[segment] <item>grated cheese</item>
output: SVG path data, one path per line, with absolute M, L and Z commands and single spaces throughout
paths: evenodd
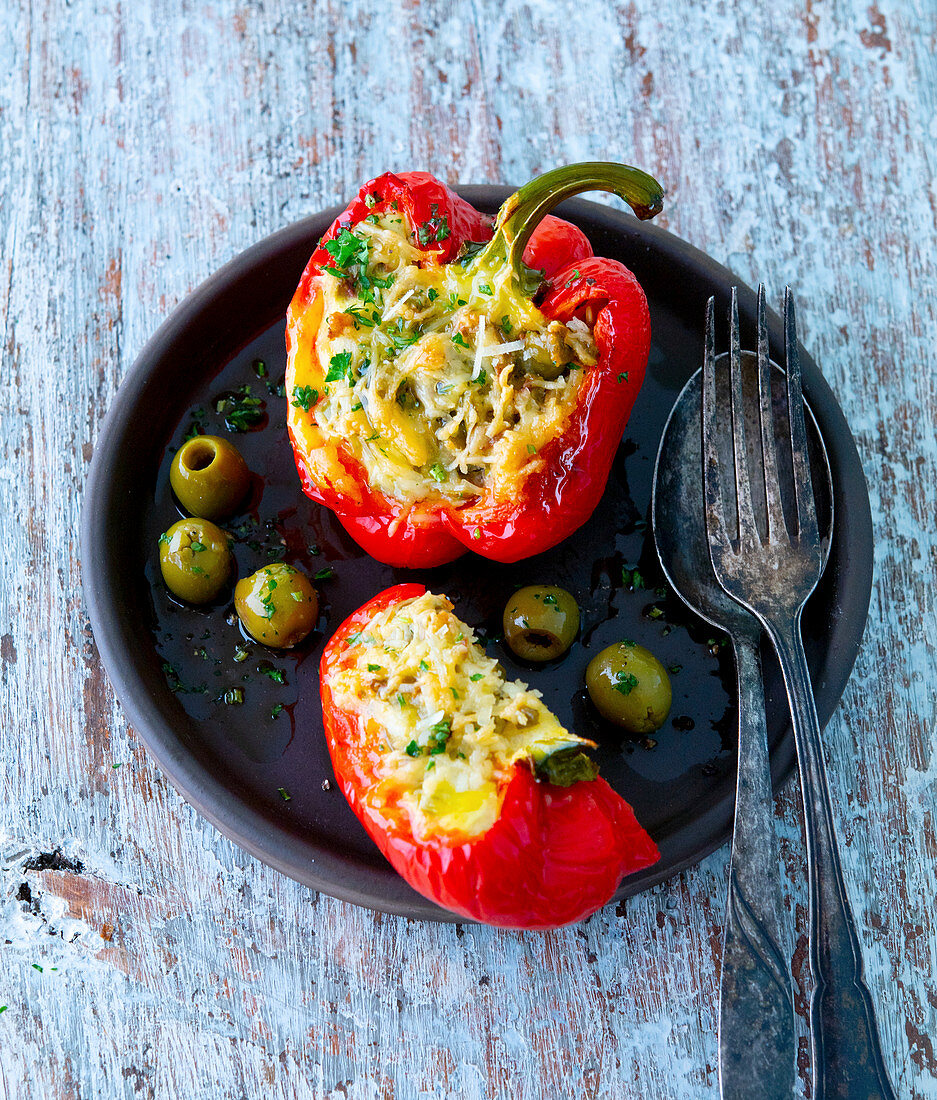
M 314 351 L 324 379 L 335 356 L 351 354 L 351 369 L 328 382 L 310 417 L 325 436 L 337 441 L 365 467 L 371 487 L 403 503 L 441 497 L 457 505 L 476 501 L 485 494 L 499 501 L 517 496 L 529 474 L 541 466 L 537 453 L 560 434 L 577 402 L 588 369 L 598 360 L 590 327 L 575 317 L 567 325 L 546 319 L 527 299 L 521 300 L 508 272 L 500 269 L 483 277 L 457 263 L 439 264 L 435 254 L 415 248 L 403 217 L 385 217 L 355 226 L 354 233 L 369 246 L 368 265 L 359 281 L 322 275 L 322 323 L 316 327 Z
M 540 693 L 519 681 L 507 681 L 497 661 L 485 654 L 471 628 L 454 615 L 452 603 L 445 597 L 428 593 L 377 612 L 331 673 L 329 684 L 336 705 L 359 714 L 362 727 L 379 731 L 377 739 L 383 747 L 378 776 L 386 791 L 395 793 L 409 814 L 415 836 L 444 831 L 475 835 L 488 829 L 497 818 L 503 795 L 503 782 L 512 766 L 522 759 L 536 763 L 560 749 L 592 744 L 568 732 L 544 704 Z

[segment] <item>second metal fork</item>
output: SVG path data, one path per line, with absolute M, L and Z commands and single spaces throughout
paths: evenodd
M 730 312 L 730 418 L 718 409 L 716 395 L 713 299 L 707 305 L 703 382 L 703 453 L 706 523 L 714 572 L 724 591 L 758 617 L 776 649 L 790 705 L 804 805 L 809 887 L 809 941 L 811 966 L 816 985 L 811 1004 L 810 1022 L 815 1100 L 838 1097 L 854 1100 L 895 1100 L 883 1062 L 871 998 L 864 982 L 861 948 L 843 879 L 813 693 L 801 637 L 801 614 L 820 578 L 823 558 L 810 472 L 792 293 L 787 287 L 784 300 L 787 423 L 781 432 L 774 422 L 764 289 L 760 286 L 757 309 L 757 394 L 747 408 L 743 389 L 737 299 L 733 288 Z M 775 442 L 779 434 L 790 451 L 793 483 L 782 488 Z M 719 452 L 733 454 L 733 469 L 723 469 Z M 720 449 L 719 434 L 731 430 L 731 445 Z M 792 520 L 790 531 L 785 516 L 785 495 Z M 759 426 L 751 439 L 745 425 Z

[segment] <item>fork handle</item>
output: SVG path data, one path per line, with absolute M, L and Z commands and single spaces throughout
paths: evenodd
M 811 1002 L 810 1020 L 815 1100 L 894 1100 L 895 1094 L 884 1066 L 871 996 L 863 978 L 862 952 L 843 877 L 835 836 L 833 814 L 813 693 L 802 642 L 799 610 L 790 623 L 765 623 L 777 652 L 790 704 L 804 806 L 809 894 L 809 956 L 816 985 Z
M 719 1081 L 722 1100 L 791 1100 L 795 1082 L 795 1051 L 789 955 L 784 927 L 777 842 L 774 827 L 774 803 L 772 794 L 759 643 L 760 629 L 751 634 L 733 634 L 739 694 L 738 782 L 729 877 L 720 995 L 719 1040 Z

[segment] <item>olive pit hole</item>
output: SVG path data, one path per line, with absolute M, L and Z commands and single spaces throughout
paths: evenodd
M 216 457 L 216 449 L 212 444 L 205 442 L 188 448 L 183 457 L 186 468 L 194 472 L 200 471 L 210 466 Z

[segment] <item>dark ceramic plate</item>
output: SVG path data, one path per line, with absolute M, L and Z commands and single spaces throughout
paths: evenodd
M 622 882 L 616 898 L 628 897 L 694 863 L 728 839 L 733 811 L 736 721 L 729 650 L 709 627 L 689 619 L 678 599 L 663 588 L 647 523 L 653 466 L 662 427 L 682 385 L 701 363 L 703 306 L 711 293 L 724 305 L 734 280 L 727 270 L 663 230 L 592 202 L 572 201 L 560 211 L 587 231 L 597 254 L 619 258 L 635 272 L 648 296 L 654 335 L 647 379 L 631 417 L 603 500 L 589 523 L 553 551 L 510 567 L 469 556 L 444 568 L 416 573 L 390 569 L 366 557 L 331 516 L 302 496 L 286 437 L 286 402 L 277 392 L 285 370 L 284 312 L 307 258 L 338 210 L 323 211 L 268 238 L 232 261 L 191 295 L 150 341 L 123 382 L 98 440 L 84 504 L 82 563 L 86 597 L 99 652 L 130 720 L 179 791 L 225 834 L 257 857 L 311 887 L 368 907 L 413 917 L 455 919 L 411 890 L 377 852 L 336 788 L 322 732 L 316 668 L 324 641 L 344 617 L 382 588 L 409 578 L 449 595 L 512 674 L 528 679 L 567 725 L 598 741 L 602 773 L 631 804 L 662 850 L 659 864 Z M 231 597 L 205 610 L 179 607 L 158 583 L 156 537 L 180 516 L 167 483 L 171 455 L 195 422 L 208 432 L 225 433 L 217 397 L 244 385 L 265 401 L 263 423 L 234 437 L 257 477 L 246 513 L 230 521 L 240 576 L 280 558 L 321 577 L 322 610 L 319 628 L 299 652 L 281 656 L 249 643 L 226 621 Z M 830 452 L 837 522 L 828 569 L 804 616 L 804 634 L 821 723 L 826 724 L 842 693 L 859 647 L 870 597 L 872 551 L 869 500 L 855 446 L 841 411 L 813 361 L 803 353 L 804 388 Z M 642 642 L 674 670 L 672 717 L 651 741 L 629 741 L 599 720 L 582 691 L 584 667 L 598 650 L 624 636 Z M 583 610 L 582 636 L 564 660 L 544 669 L 521 668 L 498 639 L 501 609 L 515 586 L 535 580 L 558 583 L 573 592 Z M 768 659 L 766 674 L 774 782 L 791 773 L 793 752 L 778 669 Z M 477 185 L 459 189 L 476 206 L 493 212 L 510 191 Z M 753 346 L 754 294 L 740 288 L 743 345 Z M 770 317 L 773 358 L 782 359 L 780 320 Z M 240 706 L 223 701 L 238 686 L 244 695 Z

